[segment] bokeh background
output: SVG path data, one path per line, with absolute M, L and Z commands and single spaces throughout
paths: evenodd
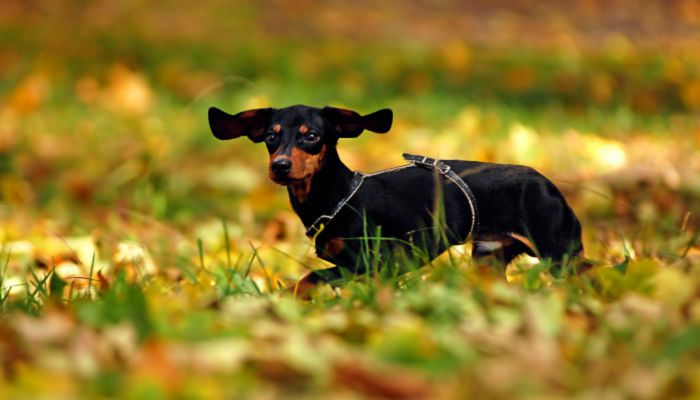
M 165 5 L 147 1 L 63 1 L 31 2 L 10 0 L 2 3 L 0 73 L 3 194 L 6 206 L 48 211 L 63 218 L 78 210 L 81 218 L 96 209 L 122 207 L 183 223 L 209 214 L 230 215 L 238 198 L 254 195 L 278 197 L 260 173 L 265 163 L 265 152 L 243 143 L 216 143 L 207 132 L 206 109 L 213 104 L 232 112 L 250 107 L 298 104 L 346 106 L 365 113 L 384 106 L 395 109 L 396 125 L 390 134 L 341 144 L 352 167 L 369 170 L 396 165 L 404 151 L 488 161 L 528 163 L 543 170 L 575 197 L 590 188 L 603 191 L 601 213 L 615 210 L 613 181 L 628 176 L 633 184 L 647 179 L 656 191 L 692 192 L 700 165 L 694 150 L 700 140 L 697 114 L 700 109 L 700 6 L 694 1 L 522 1 L 318 2 L 306 1 L 218 2 L 173 2 Z M 654 203 L 646 211 L 682 217 L 686 207 Z M 618 207 L 617 213 L 635 214 L 639 207 Z
M 221 316 L 202 311 L 230 297 L 213 269 L 240 265 L 264 292 L 273 291 L 319 263 L 288 204 L 286 191 L 268 181 L 266 150 L 246 141 L 218 142 L 209 133 L 205 111 L 212 105 L 234 113 L 248 108 L 297 104 L 342 106 L 366 113 L 389 106 L 395 113 L 394 127 L 388 135 L 366 135 L 339 143 L 341 156 L 351 168 L 369 172 L 402 164 L 402 152 L 446 158 L 525 164 L 538 168 L 559 186 L 582 220 L 588 256 L 615 272 L 570 291 L 595 293 L 571 310 L 555 308 L 546 318 L 563 318 L 560 325 L 597 335 L 599 348 L 622 349 L 610 363 L 599 353 L 590 356 L 604 372 L 625 364 L 623 383 L 608 394 L 645 398 L 697 389 L 697 363 L 671 358 L 691 372 L 649 369 L 639 360 L 664 360 L 698 346 L 698 279 L 686 279 L 697 269 L 700 198 L 700 2 L 693 0 L 549 0 L 293 1 L 3 0 L 0 4 L 0 230 L 3 310 L 17 309 L 30 314 L 48 313 L 28 288 L 40 287 L 54 271 L 72 290 L 107 301 L 104 309 L 90 305 L 50 314 L 78 325 L 61 325 L 69 338 L 79 326 L 120 327 L 114 337 L 150 338 L 155 347 L 134 347 L 122 351 L 146 361 L 136 373 L 112 359 L 78 367 L 38 362 L 55 343 L 31 336 L 56 322 L 0 317 L 0 337 L 10 344 L 2 364 L 8 377 L 21 360 L 34 368 L 17 386 L 21 392 L 47 376 L 79 376 L 94 384 L 92 394 L 119 395 L 120 385 L 146 394 L 151 386 L 129 380 L 145 371 L 153 374 L 157 394 L 181 391 L 176 374 L 188 368 L 162 355 L 172 351 L 161 338 L 211 338 L 230 322 L 202 323 Z M 585 367 L 551 383 L 548 374 L 529 376 L 531 360 L 516 349 L 531 342 L 519 341 L 521 308 L 495 295 L 494 303 L 505 302 L 506 316 L 483 311 L 496 324 L 479 332 L 486 336 L 512 328 L 517 339 L 475 350 L 504 356 L 488 359 L 493 373 L 515 358 L 516 363 L 496 378 L 481 375 L 473 365 L 456 368 L 472 389 L 454 392 L 474 395 L 559 394 L 590 388 L 606 391 L 605 375 L 585 375 Z M 644 279 L 673 264 L 676 268 L 660 286 L 685 296 L 671 302 L 669 315 L 696 319 L 665 321 L 639 343 L 604 328 L 623 317 L 617 314 L 638 310 L 642 322 L 657 320 L 659 304 L 634 301 L 611 316 L 588 304 L 651 290 Z M 234 382 L 257 376 L 298 389 L 285 361 L 324 383 L 325 375 L 292 357 L 246 370 Z M 413 338 L 433 335 L 409 326 L 417 336 L 400 337 L 389 362 L 433 364 L 436 352 L 414 353 Z M 95 288 L 108 289 L 120 270 L 130 278 L 154 277 L 131 297 L 105 300 Z M 253 315 L 236 308 L 243 330 L 263 329 Z M 129 302 L 148 302 L 163 315 L 146 317 L 133 310 Z M 622 274 L 630 260 L 644 260 L 634 280 Z M 669 352 L 657 355 L 653 346 L 679 334 Z M 533 275 L 517 288 L 514 296 L 548 284 L 534 283 Z M 231 372 L 202 355 L 203 371 Z M 220 349 L 240 362 L 239 343 Z M 340 373 L 372 381 L 362 383 L 374 388 L 378 383 L 351 369 Z M 367 353 L 374 354 L 394 337 L 381 338 Z M 518 374 L 542 385 L 524 390 Z M 64 383 L 65 394 L 80 392 L 80 384 Z M 571 351 L 582 355 L 589 344 L 576 342 Z M 243 293 L 250 294 L 249 280 L 237 281 Z M 554 361 L 541 367 L 553 371 L 563 368 Z M 173 312 L 197 315 L 181 322 Z M 407 361 L 398 355 L 405 350 L 416 358 Z M 264 297 L 250 307 L 263 309 Z M 94 357 L 94 347 L 82 349 Z

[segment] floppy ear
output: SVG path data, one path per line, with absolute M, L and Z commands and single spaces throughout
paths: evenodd
M 386 133 L 391 129 L 393 114 L 390 109 L 382 109 L 373 113 L 363 116 L 354 111 L 326 106 L 323 110 L 324 115 L 330 122 L 339 137 L 346 138 L 351 138 L 359 136 L 365 129 L 376 133 Z
M 208 113 L 208 117 L 210 128 L 213 134 L 217 139 L 224 140 L 233 139 L 242 136 L 246 136 L 255 143 L 261 142 L 264 137 L 264 131 L 269 124 L 274 110 L 270 108 L 255 109 L 241 112 L 235 115 L 231 115 L 215 107 L 210 107 Z

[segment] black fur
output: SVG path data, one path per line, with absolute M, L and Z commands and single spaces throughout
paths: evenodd
M 343 271 L 361 273 L 367 265 L 359 258 L 364 236 L 375 236 L 379 231 L 382 237 L 396 239 L 383 241 L 384 249 L 416 255 L 412 244 L 426 250 L 421 261 L 431 260 L 452 245 L 464 243 L 468 238 L 472 213 L 464 194 L 457 185 L 433 169 L 414 166 L 365 178 L 359 189 L 335 217 L 314 237 L 318 256 L 336 265 L 332 268 L 314 272 L 305 278 L 310 284 L 320 280 L 331 281 L 341 276 Z M 351 192 L 354 174 L 339 158 L 336 149 L 337 139 L 359 136 L 364 129 L 383 134 L 390 129 L 393 114 L 387 108 L 365 116 L 352 111 L 329 107 L 317 108 L 298 105 L 286 108 L 250 110 L 232 116 L 212 107 L 209 112 L 210 128 L 218 139 L 228 139 L 245 136 L 256 142 L 265 141 L 271 156 L 271 179 L 288 187 L 292 207 L 308 229 L 321 214 L 328 214 Z M 445 164 L 461 177 L 474 194 L 479 222 L 472 235 L 474 257 L 495 256 L 505 265 L 522 252 L 559 262 L 567 255 L 576 255 L 582 252 L 580 223 L 560 192 L 552 182 L 530 167 L 446 159 Z M 301 180 L 306 171 L 294 163 L 317 165 L 311 175 Z

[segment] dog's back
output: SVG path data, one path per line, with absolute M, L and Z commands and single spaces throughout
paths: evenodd
M 533 252 L 538 256 L 561 260 L 565 254 L 579 254 L 582 250 L 580 222 L 560 191 L 550 180 L 532 168 L 525 166 L 453 160 L 445 162 L 453 167 L 470 187 L 475 195 L 479 209 L 480 228 L 475 236 L 509 233 L 530 239 Z
M 319 236 L 320 241 L 333 237 L 361 237 L 376 234 L 373 227 L 381 226 L 382 236 L 425 246 L 432 258 L 451 245 L 463 243 L 471 236 L 476 242 L 515 239 L 525 243 L 520 252 L 560 260 L 567 254 L 577 254 L 582 250 L 580 223 L 561 193 L 551 181 L 530 167 L 457 160 L 449 160 L 443 162 L 467 184 L 473 197 L 469 198 L 455 182 L 445 177 L 439 170 L 408 165 L 390 170 L 366 175 L 361 186 L 344 208 Z

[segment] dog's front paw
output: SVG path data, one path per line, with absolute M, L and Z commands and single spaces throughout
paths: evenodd
M 314 291 L 317 287 L 318 281 L 317 277 L 312 272 L 307 274 L 300 279 L 293 285 L 287 290 L 296 298 L 304 300 L 310 300 Z

